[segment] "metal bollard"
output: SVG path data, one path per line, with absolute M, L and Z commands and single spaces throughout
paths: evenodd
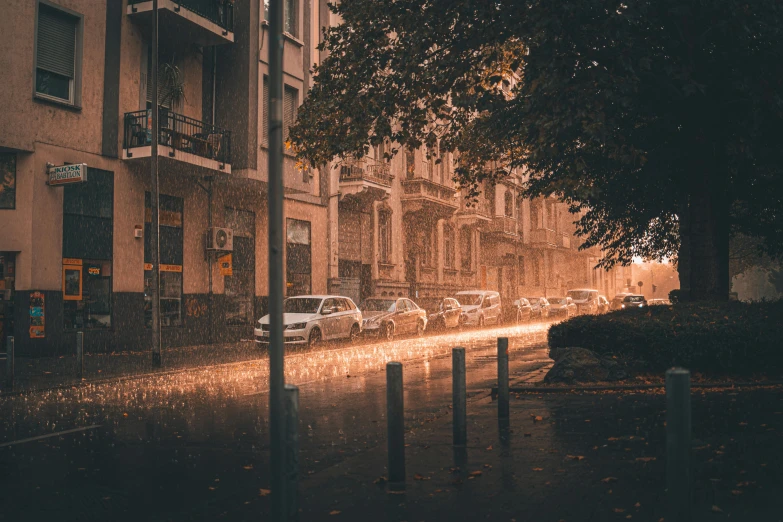
M 15 370 L 14 365 L 15 361 L 14 360 L 14 337 L 10 335 L 7 339 L 6 358 L 6 388 L 11 391 L 15 390 L 14 389 L 14 374 Z
M 387 426 L 389 483 L 391 487 L 404 488 L 405 480 L 404 419 L 403 388 L 403 365 L 398 362 L 389 362 L 386 366 L 387 388 Z
M 457 347 L 452 350 L 452 381 L 453 403 L 452 413 L 453 415 L 453 446 L 465 446 L 467 442 L 466 403 L 466 361 L 465 348 L 461 347 Z
M 299 390 L 297 386 L 286 384 L 284 388 L 284 398 L 286 438 L 285 436 L 286 448 L 285 466 L 286 472 L 286 483 L 285 488 L 287 521 L 298 521 L 298 494 L 299 444 L 298 428 Z
M 686 522 L 691 520 L 691 469 L 690 464 L 691 442 L 691 412 L 690 389 L 690 372 L 682 368 L 673 368 L 666 371 L 665 377 L 667 410 L 666 415 L 666 464 L 668 511 L 666 520 L 673 522 Z
M 509 371 L 508 348 L 508 338 L 498 338 L 497 343 L 498 377 L 498 419 L 509 419 Z
M 77 378 L 81 380 L 84 378 L 84 363 L 83 340 L 84 336 L 83 332 L 80 331 L 76 333 L 76 362 L 77 366 L 76 370 L 77 374 Z

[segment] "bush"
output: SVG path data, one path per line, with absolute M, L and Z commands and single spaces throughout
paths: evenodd
M 580 316 L 552 326 L 548 333 L 550 348 L 565 347 L 583 347 L 604 355 L 613 355 L 643 362 L 645 369 L 660 373 L 673 366 L 683 366 L 694 372 L 706 372 L 722 374 L 746 374 L 763 373 L 777 376 L 783 372 L 783 301 L 755 303 L 728 302 L 724 303 L 683 303 L 671 306 L 652 306 L 641 309 L 626 309 L 599 316 Z

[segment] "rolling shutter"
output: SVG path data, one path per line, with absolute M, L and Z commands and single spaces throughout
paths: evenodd
M 37 67 L 44 70 L 73 79 L 75 71 L 75 60 L 76 32 L 78 19 L 40 3 L 38 21 L 37 58 Z
M 298 100 L 298 90 L 284 85 L 283 105 L 283 140 L 287 142 L 290 127 L 292 126 L 295 120 Z
M 269 124 L 270 118 L 269 105 L 269 80 L 268 76 L 264 75 L 263 78 L 263 111 L 264 115 L 263 120 L 263 129 L 262 133 L 263 143 L 267 144 L 269 136 Z

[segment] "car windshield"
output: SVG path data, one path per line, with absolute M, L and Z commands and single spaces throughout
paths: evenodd
M 284 312 L 287 313 L 313 314 L 317 313 L 319 307 L 322 301 L 320 298 L 287 298 L 284 303 Z
M 531 306 L 535 307 L 540 305 L 539 299 L 537 298 L 527 298 L 527 299 Z
M 587 300 L 591 298 L 591 291 L 581 290 L 571 290 L 573 291 L 568 291 L 567 296 L 572 298 L 574 300 Z
M 626 302 L 636 303 L 645 301 L 643 296 L 628 296 L 623 300 Z
M 463 305 L 468 305 L 466 306 L 474 305 L 476 306 L 481 305 L 482 299 L 482 294 L 457 294 L 454 298 Z
M 550 303 L 553 304 L 563 305 L 567 304 L 567 298 L 555 297 L 553 298 L 549 298 Z
M 393 312 L 397 300 L 371 299 L 366 299 L 359 308 L 364 312 Z

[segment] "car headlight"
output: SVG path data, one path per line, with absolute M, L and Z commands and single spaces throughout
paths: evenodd
M 625 308 L 626 306 L 623 304 L 622 303 L 621 308 Z
M 286 326 L 286 330 L 298 330 L 305 329 L 307 324 L 306 322 L 302 322 L 298 323 L 290 324 Z

